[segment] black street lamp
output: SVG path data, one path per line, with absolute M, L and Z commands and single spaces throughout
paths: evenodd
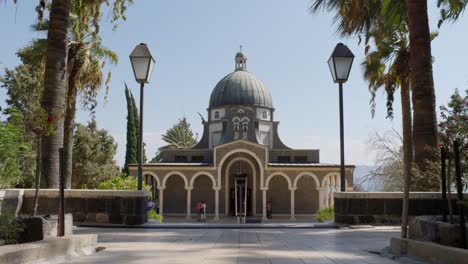
M 146 44 L 142 43 L 137 45 L 130 55 L 130 58 L 135 78 L 138 83 L 140 83 L 140 115 L 139 130 L 138 147 L 139 145 L 138 154 L 138 190 L 142 190 L 142 170 L 143 148 L 143 112 L 144 90 L 144 84 L 150 81 L 151 76 L 155 62 L 155 60 L 152 56 Z
M 349 49 L 347 46 L 341 43 L 338 43 L 332 53 L 328 61 L 328 63 L 331 73 L 334 82 L 339 84 L 339 100 L 340 122 L 340 155 L 341 159 L 340 172 L 340 180 L 341 192 L 345 191 L 346 184 L 345 177 L 344 145 L 343 112 L 343 83 L 347 81 L 349 76 L 354 57 L 353 53 Z

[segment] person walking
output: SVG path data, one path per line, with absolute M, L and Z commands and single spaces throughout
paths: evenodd
M 203 202 L 199 201 L 198 200 L 196 208 L 197 210 L 198 217 L 198 221 L 201 221 L 202 213 L 202 203 Z
M 267 215 L 267 219 L 272 219 L 272 201 L 270 200 L 266 205 Z
M 207 206 L 205 202 L 203 201 L 202 200 L 201 207 L 201 218 L 203 222 L 206 222 L 206 210 Z

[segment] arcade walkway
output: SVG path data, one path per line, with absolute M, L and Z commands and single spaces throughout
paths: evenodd
M 220 229 L 173 229 L 169 230 L 151 229 L 121 229 L 77 228 L 74 233 L 98 233 L 100 246 L 107 248 L 90 256 L 80 258 L 67 262 L 76 264 L 91 263 L 139 263 L 143 264 L 154 263 L 211 263 L 215 264 L 232 263 L 266 263 L 275 264 L 304 263 L 329 264 L 361 264 L 370 263 L 381 264 L 400 263 L 369 252 L 370 251 L 379 251 L 388 245 L 390 237 L 399 235 L 398 228 L 390 227 L 378 227 L 365 229 Z M 406 259 L 404 263 L 416 263 Z

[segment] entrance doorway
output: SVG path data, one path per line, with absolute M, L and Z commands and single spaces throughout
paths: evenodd
M 236 198 L 235 192 L 235 188 L 231 188 L 230 191 L 230 204 L 229 209 L 230 207 L 229 215 L 231 216 L 235 216 L 235 196 Z M 252 192 L 251 188 L 247 188 L 247 200 L 246 198 L 247 204 L 247 216 L 252 216 Z M 241 192 L 242 190 L 242 197 L 244 197 L 245 193 L 245 191 L 238 188 L 237 190 L 237 194 L 238 200 L 241 195 L 240 191 Z
M 245 223 L 247 215 L 251 215 L 252 208 L 251 210 L 251 191 L 249 187 L 249 179 L 245 173 L 238 173 L 233 175 L 234 185 L 232 189 L 231 187 L 230 194 L 230 201 L 232 210 L 231 214 L 237 217 L 239 223 Z

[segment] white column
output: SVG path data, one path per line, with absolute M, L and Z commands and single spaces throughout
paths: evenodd
M 162 217 L 163 215 L 163 200 L 164 196 L 163 193 L 165 192 L 163 192 L 165 188 L 165 186 L 159 186 L 157 187 L 159 191 L 159 213 Z
M 325 208 L 329 208 L 329 200 L 330 192 L 329 179 L 327 179 L 325 183 L 325 188 L 324 193 L 325 191 L 325 198 L 324 196 L 325 200 Z
M 260 188 L 262 191 L 262 196 L 263 194 L 262 201 L 262 220 L 265 221 L 267 220 L 266 210 L 267 196 L 266 198 L 267 190 L 270 188 L 266 187 L 260 187 Z
M 221 187 L 219 186 L 215 186 L 217 187 L 213 187 L 213 189 L 215 192 L 215 215 L 214 220 L 217 221 L 219 220 L 219 192 L 221 189 Z
M 185 188 L 187 192 L 187 206 L 186 215 L 186 219 L 190 219 L 191 217 L 191 190 L 194 188 L 190 186 Z
M 296 191 L 297 187 L 289 187 L 290 193 L 290 211 L 291 217 L 290 215 L 290 220 L 295 220 L 295 189 Z

